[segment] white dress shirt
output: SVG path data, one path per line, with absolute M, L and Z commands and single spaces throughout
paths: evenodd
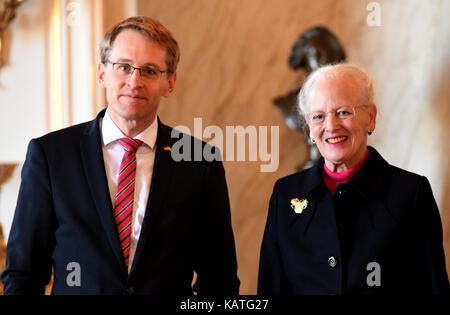
M 130 271 L 140 234 L 147 205 L 154 163 L 155 153 L 155 148 L 158 126 L 156 116 L 155 119 L 149 127 L 135 137 L 143 142 L 139 147 L 136 153 L 136 174 L 132 221 L 132 231 L 131 235 L 129 259 L 128 271 Z M 103 119 L 100 122 L 103 147 L 102 146 L 105 167 L 113 210 L 115 203 L 115 197 L 120 166 L 125 150 L 116 140 L 126 137 L 114 123 L 110 117 L 107 109 Z

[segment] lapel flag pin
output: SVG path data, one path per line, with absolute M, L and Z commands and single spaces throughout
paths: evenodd
M 172 151 L 171 147 L 167 146 L 164 146 L 163 150 L 164 149 L 166 151 Z
M 302 213 L 304 209 L 306 209 L 308 205 L 308 201 L 305 199 L 299 200 L 298 198 L 295 198 L 291 199 L 291 208 L 296 212 L 294 213 L 300 214 Z

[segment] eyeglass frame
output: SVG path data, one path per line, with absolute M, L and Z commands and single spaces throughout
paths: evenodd
M 356 114 L 356 109 L 359 108 L 364 107 L 368 107 L 371 105 L 361 105 L 355 106 L 351 105 L 347 105 L 338 108 L 334 110 L 332 110 L 325 112 L 318 111 L 307 113 L 305 116 L 307 117 L 311 124 L 318 125 L 323 124 L 325 121 L 329 113 L 334 113 L 334 116 L 339 119 L 341 120 L 345 120 L 354 117 Z M 350 107 L 353 109 L 353 113 L 351 116 L 347 117 L 339 117 L 338 115 L 338 111 L 346 107 Z M 323 121 L 318 122 L 314 122 L 313 119 L 311 119 L 310 115 L 314 113 L 323 113 L 324 115 Z
M 108 63 L 112 65 L 114 71 L 114 67 L 116 64 L 125 65 L 126 65 L 132 68 L 133 69 L 130 73 L 127 78 L 128 80 L 134 74 L 135 70 L 139 70 L 139 75 L 141 79 L 143 79 L 142 72 L 142 70 L 145 70 L 145 67 L 140 67 L 142 68 L 136 67 L 124 62 L 113 62 L 109 60 L 106 60 L 105 63 Z M 163 73 L 168 73 L 170 72 L 169 69 L 163 71 L 155 67 L 146 67 L 154 70 L 159 71 L 160 74 L 157 80 L 153 80 L 155 81 L 159 81 L 161 78 Z

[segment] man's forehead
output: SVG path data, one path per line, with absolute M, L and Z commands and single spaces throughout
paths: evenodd
M 164 47 L 159 44 L 155 41 L 150 38 L 143 33 L 137 30 L 129 29 L 125 29 L 120 32 L 115 38 L 112 44 L 111 50 L 112 48 L 113 50 L 115 46 L 120 45 L 126 45 L 125 47 L 129 47 L 128 44 L 133 41 L 134 46 L 136 46 L 140 44 L 142 46 L 148 46 L 146 45 L 156 46 L 162 49 L 164 49 Z
M 110 55 L 125 62 L 125 61 L 140 62 L 141 65 L 158 65 L 159 62 L 165 62 L 166 54 L 166 50 L 163 46 L 148 38 L 136 30 L 124 30 L 117 35 L 112 45 Z

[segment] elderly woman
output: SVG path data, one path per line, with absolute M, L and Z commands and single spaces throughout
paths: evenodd
M 299 294 L 440 294 L 450 292 L 442 243 L 442 229 L 439 212 L 429 182 L 425 177 L 414 174 L 391 165 L 373 148 L 367 145 L 367 137 L 375 130 L 377 111 L 373 98 L 372 81 L 366 73 L 348 63 L 320 67 L 308 77 L 299 94 L 299 106 L 308 124 L 311 139 L 317 146 L 323 157 L 311 168 L 280 179 L 276 182 L 270 202 L 269 211 L 261 249 L 258 288 L 258 293 L 266 295 Z

